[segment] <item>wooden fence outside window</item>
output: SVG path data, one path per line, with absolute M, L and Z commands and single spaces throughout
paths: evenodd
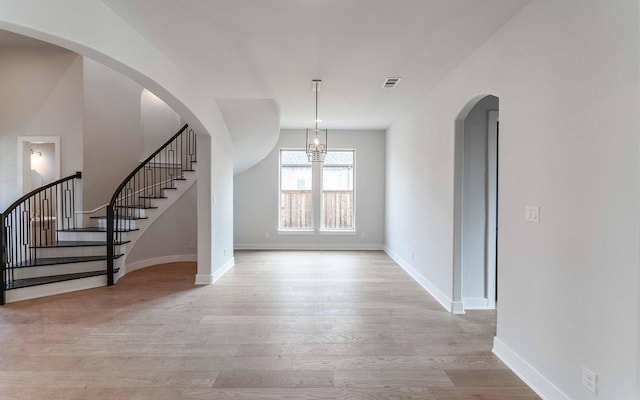
M 312 204 L 312 192 L 309 190 L 281 190 L 281 216 L 280 227 L 284 229 L 308 229 L 312 228 L 313 215 Z M 331 229 L 353 229 L 353 191 L 349 190 L 328 190 L 323 192 L 323 198 L 324 210 L 323 215 L 322 228 Z

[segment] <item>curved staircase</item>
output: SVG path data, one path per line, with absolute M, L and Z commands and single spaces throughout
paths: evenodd
M 83 226 L 83 221 L 78 222 L 78 216 L 86 213 L 75 210 L 77 182 L 83 177 L 80 172 L 37 189 L 14 202 L 0 217 L 0 230 L 1 304 L 33 298 L 113 284 L 127 273 L 127 255 L 145 231 L 158 217 L 196 182 L 196 134 L 186 124 L 181 130 L 137 167 L 123 182 L 114 193 L 110 203 L 93 212 L 103 214 L 90 216 L 88 226 Z

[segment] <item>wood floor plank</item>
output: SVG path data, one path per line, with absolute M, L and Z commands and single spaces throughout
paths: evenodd
M 451 369 L 445 369 L 444 371 L 448 376 L 456 387 L 464 387 L 509 388 L 513 387 L 517 388 L 522 386 L 521 381 L 514 373 L 509 370 L 503 369 L 485 369 L 479 370 L 469 369 L 465 370 Z
M 219 373 L 213 387 L 218 388 L 305 388 L 334 387 L 332 371 L 264 371 L 242 370 L 232 370 Z
M 236 266 L 213 285 L 195 286 L 195 263 L 174 263 L 147 268 L 130 273 L 116 285 L 0 306 L 0 391 L 2 399 L 126 399 L 241 400 L 245 399 L 448 400 L 531 400 L 539 398 L 490 352 L 496 327 L 494 311 L 472 311 L 462 316 L 448 313 L 384 253 L 375 251 L 356 252 L 246 251 L 235 253 Z

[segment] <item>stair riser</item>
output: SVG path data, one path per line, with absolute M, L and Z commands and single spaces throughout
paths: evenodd
M 90 262 L 83 262 L 75 263 L 33 267 L 19 268 L 14 269 L 14 279 L 24 279 L 66 274 L 85 272 L 96 271 L 103 269 L 106 269 L 106 261 L 94 261 Z
M 115 225 L 115 229 L 136 229 L 136 220 L 118 220 L 116 224 Z M 97 227 L 104 229 L 106 229 L 107 225 L 107 223 L 106 219 L 98 219 L 97 222 Z
M 80 247 L 69 247 L 45 248 L 37 249 L 36 253 L 38 258 L 72 257 L 89 256 L 105 256 L 107 251 L 107 246 L 82 246 Z M 114 254 L 120 254 L 123 252 L 120 246 L 115 246 Z
M 97 277 L 92 277 L 54 283 L 23 288 L 10 290 L 6 292 L 6 299 L 7 303 L 10 303 L 24 300 L 49 296 L 64 293 L 99 287 L 106 286 L 107 282 L 107 276 L 95 276 Z
M 144 218 L 148 217 L 148 209 L 128 208 L 119 208 L 118 211 L 119 215 L 122 216 L 129 217 Z
M 61 241 L 106 241 L 106 232 L 58 232 L 58 240 Z M 119 239 L 123 241 L 127 241 L 128 233 L 126 232 L 119 232 Z

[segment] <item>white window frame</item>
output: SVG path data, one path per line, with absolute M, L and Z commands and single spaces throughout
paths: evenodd
M 324 207 L 322 203 L 323 181 L 323 163 L 311 163 L 312 171 L 312 228 L 283 228 L 280 226 L 282 219 L 282 207 L 281 203 L 282 195 L 282 151 L 298 151 L 305 152 L 304 148 L 280 148 L 278 162 L 278 184 L 277 199 L 278 208 L 277 235 L 298 235 L 302 236 L 306 235 L 337 236 L 353 236 L 357 235 L 356 216 L 356 209 L 357 199 L 356 188 L 357 184 L 356 173 L 356 149 L 352 148 L 342 148 L 329 150 L 328 152 L 332 152 L 349 151 L 353 153 L 353 202 L 352 206 L 353 214 L 353 228 L 345 229 L 332 229 L 322 228 L 322 220 Z

